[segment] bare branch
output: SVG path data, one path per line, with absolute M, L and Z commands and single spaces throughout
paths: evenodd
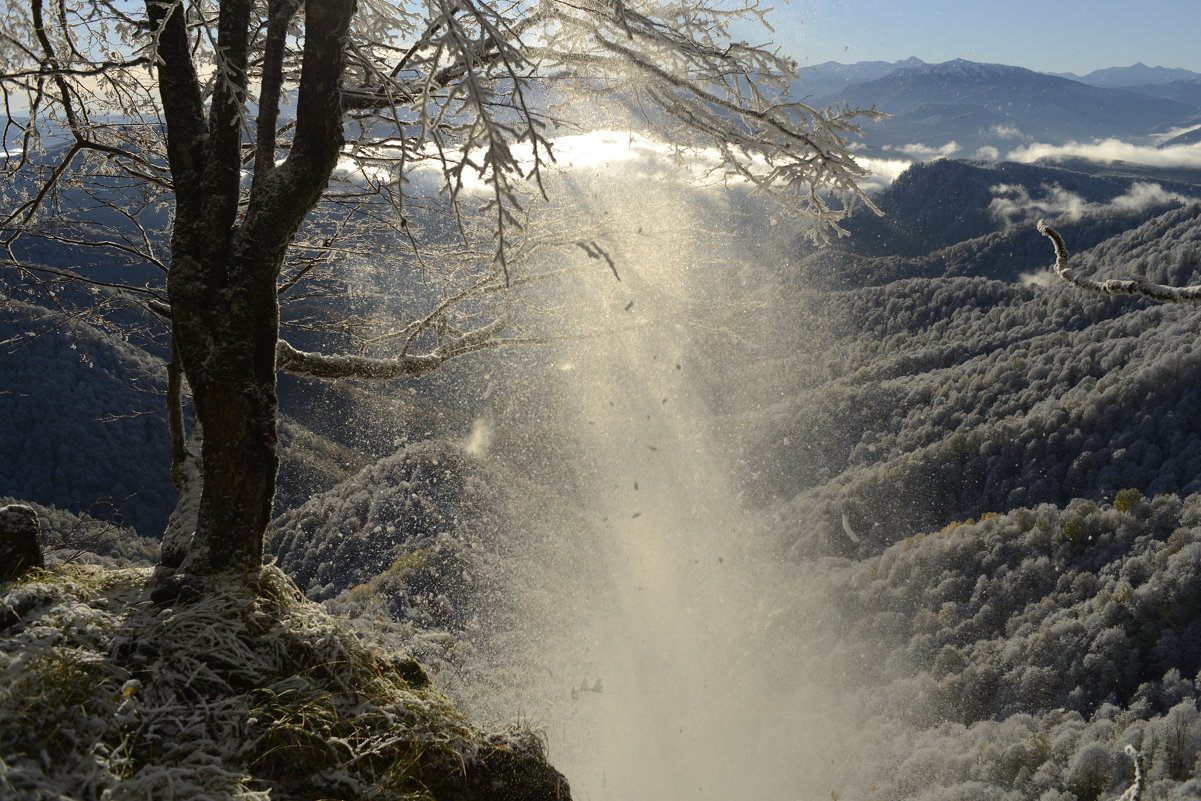
M 1064 280 L 1076 287 L 1095 293 L 1114 296 L 1119 295 L 1139 296 L 1164 303 L 1192 303 L 1201 302 L 1201 285 L 1177 287 L 1153 283 L 1141 278 L 1113 279 L 1099 281 L 1081 276 L 1068 265 L 1069 253 L 1065 242 L 1058 232 L 1041 220 L 1037 224 L 1038 231 L 1050 239 L 1053 244 L 1056 260 L 1053 266 L 1057 274 Z
M 0 266 L 10 267 L 22 271 L 56 276 L 68 279 L 75 282 L 133 293 L 145 296 L 160 302 L 165 300 L 163 294 L 148 287 L 95 280 L 71 271 L 27 262 L 4 259 L 0 259 Z
M 300 5 L 299 0 L 270 0 L 268 7 L 268 23 L 263 57 L 262 80 L 259 102 L 260 111 L 257 128 L 258 140 L 255 147 L 254 170 L 254 180 L 257 185 L 274 166 L 276 147 L 276 133 L 283 82 L 283 66 L 288 28 Z
M 428 374 L 447 361 L 497 345 L 499 335 L 510 326 L 510 319 L 503 317 L 489 324 L 443 343 L 429 353 L 417 355 L 404 355 L 391 359 L 344 355 L 327 355 L 300 351 L 282 339 L 277 343 L 276 365 L 279 370 L 300 376 L 325 379 L 357 379 L 379 381 L 418 377 Z

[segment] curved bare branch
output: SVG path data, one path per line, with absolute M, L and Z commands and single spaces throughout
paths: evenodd
M 1154 283 L 1141 278 L 1111 279 L 1099 281 L 1081 276 L 1068 265 L 1070 255 L 1062 236 L 1053 228 L 1047 225 L 1042 219 L 1036 224 L 1039 232 L 1050 239 L 1053 244 L 1056 260 L 1053 266 L 1057 274 L 1064 280 L 1081 289 L 1095 293 L 1114 296 L 1121 295 L 1138 296 L 1164 303 L 1194 303 L 1201 302 L 1201 285 L 1193 285 L 1178 287 Z

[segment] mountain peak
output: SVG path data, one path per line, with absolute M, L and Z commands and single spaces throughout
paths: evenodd
M 798 97 L 830 95 L 841 91 L 851 85 L 877 79 L 892 73 L 921 68 L 927 64 L 914 56 L 897 62 L 867 61 L 848 64 L 832 61 L 801 68 L 798 72 L 798 80 L 793 88 L 793 94 Z
M 1028 72 L 1024 68 L 990 63 L 976 62 L 961 58 L 957 58 L 943 63 L 924 65 L 925 70 L 932 73 L 965 77 L 989 77 L 1016 72 Z
M 1181 80 L 1191 80 L 1201 77 L 1198 73 L 1183 69 L 1158 66 L 1147 66 L 1142 61 L 1127 67 L 1114 67 L 1096 70 L 1078 78 L 1081 82 L 1103 88 L 1112 88 L 1159 85 Z
M 978 62 L 960 58 L 937 64 L 926 64 L 908 69 L 895 67 L 885 74 L 846 83 L 818 101 L 847 103 L 860 108 L 876 107 L 893 116 L 870 130 L 874 147 L 913 148 L 913 153 L 937 153 L 950 146 L 950 152 L 969 154 L 983 148 L 999 153 L 1000 148 L 1011 149 L 1019 140 L 1061 144 L 1071 141 L 1088 141 L 1102 132 L 1114 137 L 1145 137 L 1149 130 L 1190 127 L 1200 105 L 1189 101 L 1182 89 L 1181 100 L 1128 90 L 1109 89 L 1057 76 L 1034 72 L 1024 67 Z M 1128 76 L 1133 68 L 1123 69 Z

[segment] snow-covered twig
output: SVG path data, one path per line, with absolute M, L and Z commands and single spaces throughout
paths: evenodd
M 1081 276 L 1068 266 L 1070 255 L 1062 236 L 1042 220 L 1037 223 L 1037 230 L 1052 241 L 1056 257 L 1054 268 L 1057 274 L 1063 279 L 1074 286 L 1091 292 L 1108 295 L 1129 295 L 1145 297 L 1162 303 L 1190 303 L 1201 302 L 1201 285 L 1193 285 L 1177 287 L 1153 283 L 1141 278 L 1113 279 L 1098 281 Z
M 1135 774 L 1133 783 L 1116 801 L 1139 801 L 1143 800 L 1146 781 L 1142 768 L 1142 757 L 1133 746 L 1128 744 L 1123 751 L 1133 760 Z
M 406 377 L 419 377 L 432 371 L 445 362 L 463 355 L 495 346 L 498 337 L 510 324 L 510 318 L 504 316 L 480 328 L 444 342 L 428 353 L 416 355 L 405 354 L 393 359 L 345 355 L 329 355 L 300 351 L 281 339 L 277 344 L 277 369 L 296 375 L 314 378 L 334 379 L 353 378 L 368 380 L 387 380 Z

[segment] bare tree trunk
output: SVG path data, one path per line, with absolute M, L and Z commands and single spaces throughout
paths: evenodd
M 193 419 L 191 438 L 185 429 L 183 391 L 183 370 L 177 348 L 173 344 L 171 360 L 168 364 L 167 412 L 172 451 L 171 478 L 176 491 L 177 500 L 162 538 L 160 550 L 160 565 L 170 570 L 178 569 L 187 555 L 196 526 L 197 513 L 199 506 L 199 493 L 202 483 L 199 468 L 200 463 L 201 429 L 197 421 Z
M 347 30 L 355 8 L 354 0 L 306 0 L 304 50 L 297 100 L 296 125 L 287 160 L 275 165 L 274 114 L 266 114 L 267 131 L 259 130 L 255 176 L 244 206 L 239 205 L 248 41 L 253 9 L 251 0 L 226 0 L 220 4 L 218 30 L 222 80 L 217 81 L 206 116 L 181 7 L 156 0 L 146 0 L 151 21 L 158 27 L 159 83 L 168 130 L 168 151 L 177 200 L 168 285 L 174 347 L 192 392 L 196 420 L 202 432 L 201 492 L 195 532 L 181 566 L 185 573 L 252 572 L 261 565 L 264 533 L 270 521 L 278 464 L 276 369 L 279 316 L 276 284 L 290 242 L 324 190 L 343 143 L 340 87 Z M 283 37 L 300 3 L 272 1 L 271 36 Z M 263 68 L 264 88 L 281 86 L 283 66 L 273 48 Z
M 197 519 L 197 529 L 183 567 L 187 573 L 206 573 L 225 570 L 256 570 L 261 562 L 264 533 L 270 520 L 278 464 L 276 420 L 275 347 L 279 319 L 273 280 L 256 292 L 243 288 L 225 293 L 228 297 L 213 329 L 205 332 L 210 350 L 201 379 L 191 378 L 197 418 L 203 432 L 201 468 L 203 487 Z

